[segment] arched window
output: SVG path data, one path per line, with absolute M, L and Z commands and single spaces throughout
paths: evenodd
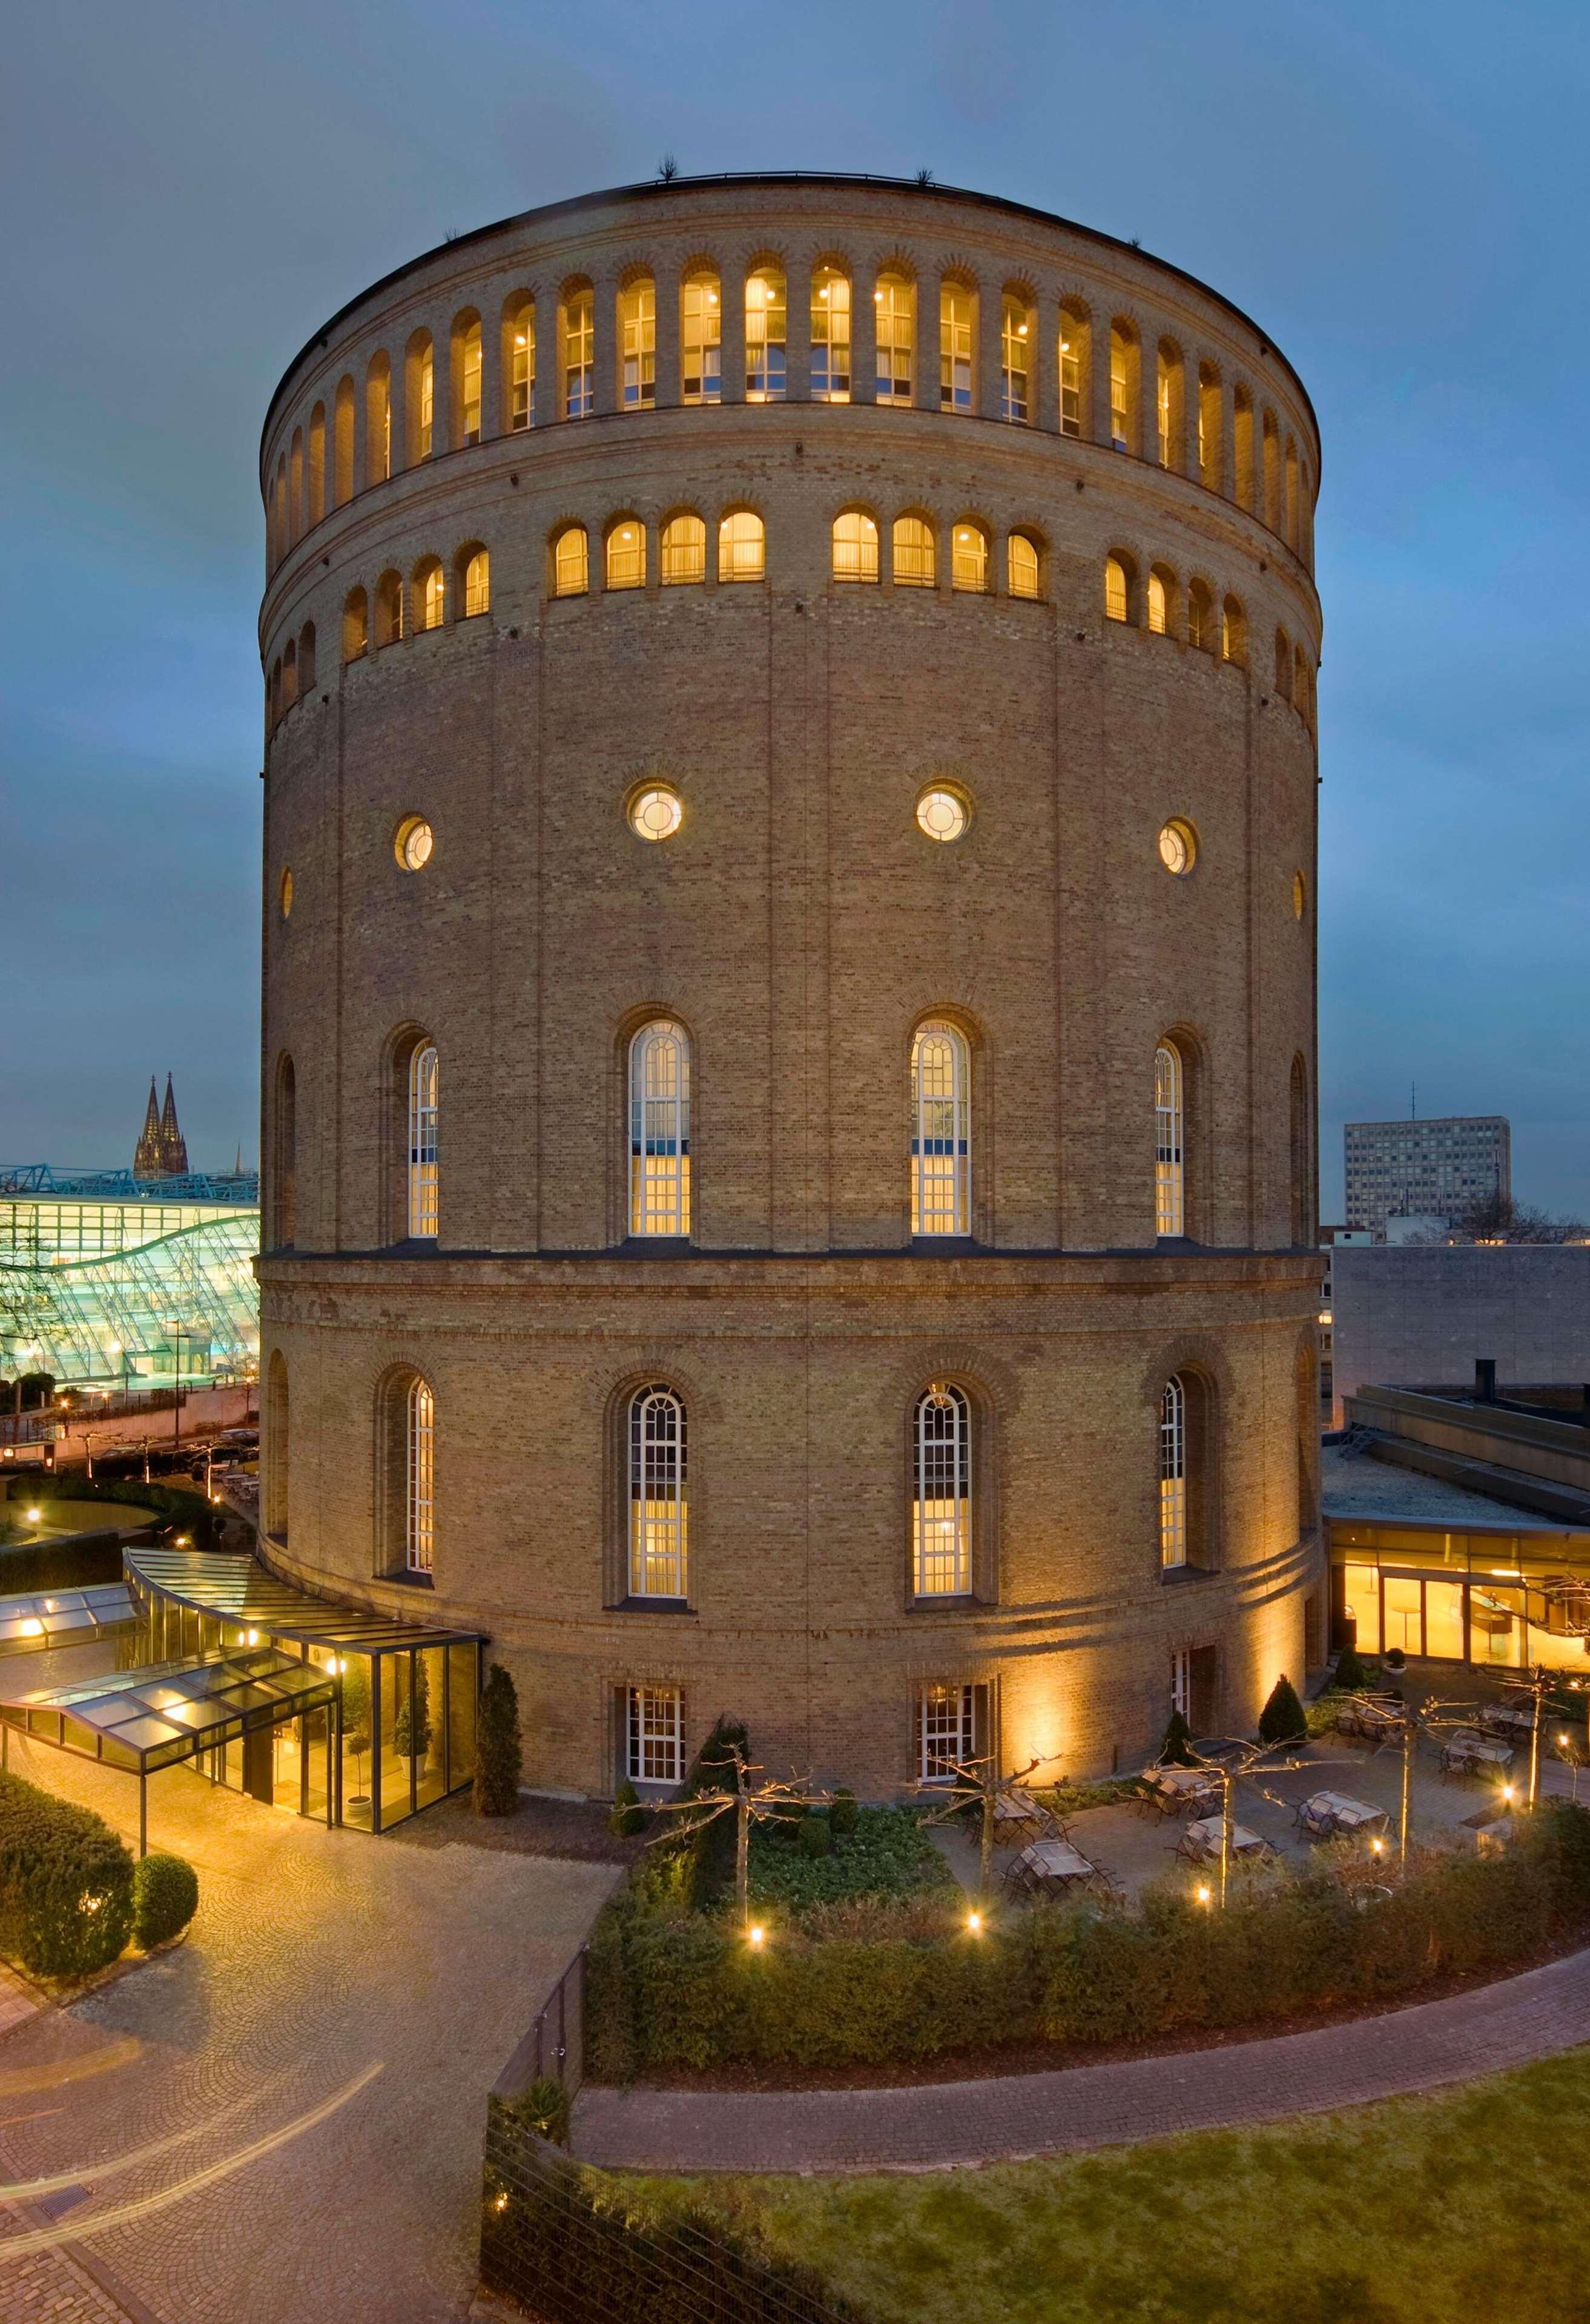
M 1126 559 L 1116 554 L 1106 558 L 1105 567 L 1105 610 L 1107 620 L 1126 623 L 1131 619 L 1131 570 Z
M 1154 1063 L 1154 1088 L 1156 1139 L 1155 1222 L 1157 1237 L 1181 1237 L 1186 1231 L 1184 1153 L 1184 1112 L 1185 1093 L 1184 1061 L 1176 1045 L 1162 1040 L 1157 1047 Z
M 687 1237 L 690 1231 L 691 1195 L 689 1143 L 689 1041 L 684 1028 L 672 1020 L 658 1020 L 642 1027 L 631 1040 L 629 1057 L 630 1169 L 630 1231 L 633 1236 Z
M 504 420 L 505 433 L 527 429 L 532 425 L 536 364 L 536 328 L 534 302 L 516 293 L 506 303 L 504 318 L 503 374 L 506 388 Z
M 295 543 L 304 531 L 305 492 L 304 447 L 301 429 L 294 428 L 291 441 L 289 509 L 290 540 Z
M 1254 419 L 1251 393 L 1246 387 L 1239 384 L 1234 391 L 1233 416 L 1234 478 L 1238 504 L 1252 512 L 1256 506 Z
M 848 511 L 837 517 L 832 527 L 831 564 L 833 577 L 839 581 L 876 582 L 879 577 L 879 541 L 876 523 L 871 516 L 860 511 Z
M 1213 1388 L 1200 1371 L 1186 1367 L 1166 1379 L 1160 1391 L 1159 1429 L 1159 1535 L 1161 1569 L 1168 1572 L 1187 1568 L 1207 1570 L 1216 1563 L 1216 1528 L 1215 1494 L 1216 1411 Z
M 439 559 L 431 558 L 423 560 L 416 569 L 413 582 L 418 626 L 422 632 L 439 629 L 443 625 L 445 613 L 445 582 L 443 569 Z
M 1008 291 L 1003 295 L 1001 350 L 1002 370 L 1001 417 L 1007 421 L 1024 425 L 1030 418 L 1029 373 L 1031 352 L 1031 313 L 1025 297 Z
M 661 579 L 663 586 L 699 583 L 705 580 L 707 537 L 705 521 L 693 512 L 682 512 L 670 519 L 662 528 L 661 551 Z
M 970 1405 L 965 1392 L 953 1383 L 933 1382 L 919 1396 L 913 1416 L 912 1593 L 919 1597 L 966 1595 L 972 1584 L 972 1456 Z
M 1284 628 L 1277 625 L 1274 641 L 1274 692 L 1278 697 L 1290 703 L 1292 697 L 1292 658 L 1290 641 Z
M 930 522 L 918 516 L 902 516 L 895 521 L 892 529 L 892 577 L 896 586 L 936 586 L 935 536 Z
M 276 477 L 271 519 L 271 558 L 273 565 L 278 564 L 286 553 L 289 542 L 288 492 L 286 457 L 285 453 L 278 458 Z
M 406 1232 L 411 1239 L 435 1239 L 439 1232 L 439 1062 L 436 1046 L 424 1040 L 415 1046 L 409 1065 L 407 1202 Z
M 628 1594 L 633 1598 L 685 1599 L 688 1595 L 688 1494 L 686 1409 L 680 1397 L 665 1384 L 654 1383 L 638 1389 L 630 1400 L 628 1418 Z
M 587 286 L 571 286 L 565 294 L 561 314 L 561 384 L 562 415 L 567 420 L 590 416 L 594 409 L 594 291 Z
M 1156 368 L 1157 448 L 1160 466 L 1168 469 L 1180 469 L 1183 465 L 1183 362 L 1179 353 L 1170 341 L 1161 341 L 1157 351 Z
M 1061 305 L 1058 346 L 1060 427 L 1062 434 L 1079 438 L 1084 431 L 1084 401 L 1087 375 L 1088 325 L 1080 309 L 1069 304 Z
M 433 450 L 434 392 L 434 355 L 430 333 L 422 329 L 412 334 L 405 351 L 404 383 L 407 443 L 405 465 L 412 466 L 430 458 Z
M 583 525 L 574 524 L 564 527 L 556 536 L 553 546 L 554 595 L 562 597 L 586 593 L 588 587 L 588 550 L 587 531 Z
M 490 611 L 490 558 L 487 549 L 480 547 L 468 553 L 463 563 L 463 610 L 466 620 L 485 614 Z
M 1109 365 L 1111 442 L 1116 450 L 1126 453 L 1136 449 L 1136 423 L 1138 345 L 1130 326 L 1118 322 L 1112 326 L 1110 336 Z
M 1189 583 L 1188 594 L 1188 641 L 1190 647 L 1207 652 L 1213 650 L 1216 643 L 1216 629 L 1213 598 L 1208 584 L 1200 578 L 1194 577 Z
M 291 1249 L 296 1242 L 296 1120 L 295 1073 L 291 1056 L 284 1053 L 278 1061 L 275 1081 L 272 1145 L 272 1233 L 273 1248 Z
M 290 637 L 286 643 L 282 663 L 282 708 L 284 714 L 293 706 L 298 698 L 297 648 L 295 641 Z
M 406 1397 L 405 1460 L 406 1484 L 405 1570 L 412 1573 L 431 1574 L 434 1567 L 435 1522 L 434 1458 L 435 1416 L 432 1388 L 418 1375 L 411 1382 Z
M 324 402 L 317 402 L 310 414 L 307 484 L 308 496 L 308 521 L 310 526 L 318 524 L 326 513 L 326 451 L 327 417 Z
M 1198 478 L 1208 490 L 1221 490 L 1223 449 L 1221 393 L 1218 375 L 1209 364 L 1199 365 L 1197 448 Z
M 1295 552 L 1299 547 L 1299 506 L 1298 455 L 1295 441 L 1289 436 L 1286 442 L 1284 474 L 1284 507 L 1285 538 Z
M 1036 600 L 1040 594 L 1040 556 L 1036 542 L 1027 534 L 1016 530 L 1009 536 L 1007 560 L 1007 586 L 1009 595 L 1013 597 Z
M 722 314 L 719 275 L 714 269 L 693 269 L 681 283 L 681 401 L 687 404 L 716 404 L 721 401 L 721 343 Z
M 342 657 L 345 664 L 365 657 L 368 647 L 368 605 L 366 594 L 363 587 L 356 587 L 348 594 L 343 609 Z
M 1294 706 L 1307 722 L 1309 715 L 1309 667 L 1302 648 L 1299 643 L 1293 648 L 1291 699 Z M 300 689 L 304 683 L 300 674 Z
M 1279 532 L 1280 528 L 1280 461 L 1278 427 L 1274 413 L 1266 409 L 1262 415 L 1262 470 L 1263 521 L 1271 530 Z
M 1309 1247 L 1315 1242 L 1314 1222 L 1310 1219 L 1311 1145 L 1307 1068 L 1300 1054 L 1292 1060 L 1289 1084 L 1290 1241 L 1294 1247 Z
M 404 591 L 402 575 L 393 569 L 381 576 L 376 586 L 376 643 L 379 648 L 402 641 L 404 635 Z
M 283 706 L 282 683 L 282 661 L 279 656 L 273 664 L 269 680 L 267 696 L 269 725 L 273 729 L 282 717 Z
M 726 514 L 720 521 L 718 540 L 718 578 L 720 582 L 761 581 L 765 576 L 765 531 L 763 519 L 753 512 L 743 510 Z
M 273 1350 L 267 1368 L 264 1415 L 264 1524 L 266 1532 L 277 1542 L 285 1544 L 289 1537 L 290 1437 L 290 1399 L 287 1365 L 280 1350 Z
M 1187 1395 L 1182 1378 L 1174 1374 L 1166 1380 L 1161 1392 L 1159 1449 L 1160 1504 L 1159 1527 L 1161 1568 L 1168 1570 L 1180 1568 L 1188 1564 Z
M 1168 568 L 1157 566 L 1151 569 L 1147 588 L 1147 625 L 1151 634 L 1169 635 L 1172 631 L 1175 602 L 1175 582 Z
M 605 540 L 605 589 L 613 591 L 643 587 L 646 578 L 647 549 L 645 526 L 632 515 L 617 519 L 609 529 Z
M 947 281 L 940 288 L 940 408 L 960 415 L 971 412 L 974 407 L 974 346 L 975 324 L 975 294 L 961 284 Z
M 634 280 L 619 293 L 620 378 L 622 409 L 628 411 L 652 408 L 655 401 L 656 307 L 654 281 L 648 276 Z
M 1223 661 L 1239 665 L 1245 662 L 1247 647 L 1245 613 L 1240 599 L 1229 594 L 1223 602 L 1221 623 L 1221 658 Z
M 298 689 L 300 696 L 307 696 L 315 687 L 317 681 L 316 633 L 313 622 L 306 622 L 300 631 L 298 642 Z
M 482 325 L 478 314 L 467 309 L 455 319 L 452 328 L 453 432 L 456 445 L 473 446 L 481 440 L 484 365 Z
M 813 400 L 837 402 L 849 401 L 851 390 L 851 285 L 848 276 L 837 267 L 825 266 L 813 269 L 810 313 L 810 393 Z
M 913 283 L 898 272 L 887 272 L 879 275 L 874 292 L 875 339 L 875 398 L 879 403 L 909 406 L 914 401 L 915 290 Z
M 911 1048 L 911 1231 L 913 1235 L 967 1235 L 970 1231 L 970 1067 L 967 1043 L 957 1027 L 934 1019 L 918 1027 Z
M 989 583 L 987 535 L 981 524 L 966 520 L 957 522 L 952 532 L 952 587 L 958 592 L 986 593 Z
M 787 321 L 785 278 L 781 269 L 768 264 L 747 275 L 745 285 L 744 330 L 747 402 L 762 402 L 783 400 L 786 389 L 786 345 Z

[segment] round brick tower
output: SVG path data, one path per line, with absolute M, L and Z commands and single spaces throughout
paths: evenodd
M 266 419 L 264 989 L 263 1554 L 286 1575 L 372 1607 L 483 1629 L 519 1683 L 530 1783 L 589 1794 L 675 1776 L 720 1711 L 747 1720 L 759 1759 L 883 1796 L 975 1751 L 1092 1775 L 1138 1762 L 1179 1703 L 1200 1732 L 1249 1731 L 1273 1680 L 1322 1656 L 1314 1351 L 1316 421 L 1298 376 L 1245 315 L 1183 272 L 1088 229 L 983 196 L 874 180 L 790 176 L 661 183 L 570 200 L 453 240 L 350 301 L 288 367 Z

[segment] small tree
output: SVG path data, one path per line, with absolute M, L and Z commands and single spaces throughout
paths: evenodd
M 413 1658 L 413 1683 L 399 1710 L 394 1726 L 393 1748 L 397 1757 L 422 1758 L 429 1750 L 431 1739 L 429 1687 L 425 1655 L 423 1651 Z
M 1166 1729 L 1159 1757 L 1159 1764 L 1169 1766 L 1190 1766 L 1194 1764 L 1190 1749 L 1191 1729 L 1185 1714 L 1179 1710 L 1173 1710 Z
M 523 1761 L 516 1690 L 511 1675 L 501 1664 L 493 1663 L 479 1703 L 476 1762 L 472 1797 L 474 1810 L 481 1815 L 505 1815 L 514 1812 L 518 1804 L 518 1786 Z
M 642 1831 L 646 1821 L 645 1812 L 639 1802 L 639 1795 L 633 1784 L 627 1776 L 620 1781 L 615 1793 L 615 1803 L 608 1819 L 609 1831 L 616 1837 L 632 1837 Z
M 1274 1744 L 1301 1739 L 1307 1736 L 1307 1721 L 1300 1701 L 1288 1675 L 1283 1673 L 1278 1679 L 1262 1711 L 1259 1725 L 1259 1739 L 1265 1744 Z
M 1360 1691 L 1368 1684 L 1368 1674 L 1354 1646 L 1349 1644 L 1341 1650 L 1336 1668 L 1335 1684 L 1344 1691 Z

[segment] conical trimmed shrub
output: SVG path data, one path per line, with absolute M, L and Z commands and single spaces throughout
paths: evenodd
M 476 1760 L 472 1798 L 476 1812 L 485 1815 L 504 1815 L 516 1812 L 522 1757 L 516 1691 L 511 1675 L 503 1665 L 493 1663 L 479 1703 Z
M 1259 1739 L 1265 1744 L 1274 1745 L 1303 1738 L 1307 1733 L 1307 1720 L 1299 1699 L 1288 1675 L 1283 1673 L 1276 1683 L 1262 1712 L 1259 1726 Z

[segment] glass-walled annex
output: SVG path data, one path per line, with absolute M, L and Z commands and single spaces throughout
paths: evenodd
M 1354 1639 L 1361 1652 L 1380 1653 L 1397 1646 L 1410 1655 L 1506 1670 L 1536 1665 L 1590 1675 L 1590 1657 L 1583 1630 L 1590 1618 L 1590 1533 L 1496 1533 L 1335 1519 L 1330 1522 L 1334 1635 L 1339 1645 Z
M 340 1758 L 328 1755 L 330 1710 L 315 1708 L 263 1733 L 242 1736 L 201 1756 L 198 1772 L 257 1799 L 324 1820 L 328 1815 L 327 1784 L 332 1782 L 329 1820 L 381 1832 L 472 1782 L 483 1642 L 479 1636 L 386 1618 L 333 1604 L 280 1582 L 250 1557 L 137 1549 L 125 1554 L 135 1618 L 137 1661 L 154 1664 L 269 1645 L 319 1667 L 341 1683 Z

